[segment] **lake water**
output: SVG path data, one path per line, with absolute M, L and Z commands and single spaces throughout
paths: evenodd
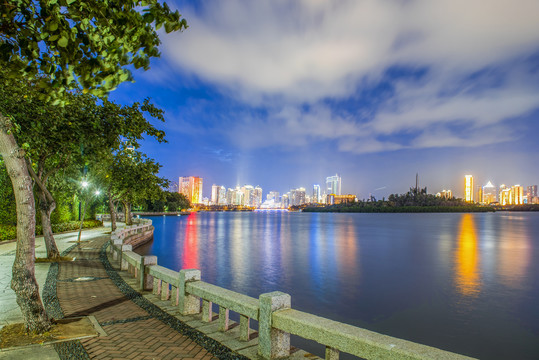
M 137 250 L 141 254 L 158 255 L 158 264 L 177 270 L 184 268 L 197 268 L 201 270 L 203 280 L 256 298 L 262 293 L 278 290 L 291 294 L 293 308 L 389 335 L 467 355 L 487 359 L 539 359 L 539 213 L 415 214 L 265 213 L 207 212 L 178 217 L 152 217 L 155 229 L 153 242 Z M 320 353 L 323 348 L 301 343 L 311 352 Z

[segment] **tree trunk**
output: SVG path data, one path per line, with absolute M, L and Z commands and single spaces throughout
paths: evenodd
M 13 130 L 11 120 L 0 112 L 0 153 L 4 160 L 7 171 L 11 179 L 14 191 L 17 213 L 17 240 L 15 261 L 13 265 L 11 287 L 16 294 L 18 304 L 21 310 L 27 331 L 35 333 L 42 333 L 50 329 L 51 323 L 44 309 L 35 276 L 35 206 L 31 179 L 28 173 L 23 151 L 18 146 L 12 132 Z
M 116 206 L 112 198 L 111 190 L 109 188 L 108 190 L 109 208 L 111 223 L 111 231 L 115 231 L 117 227 L 116 222 Z
M 125 216 L 125 224 L 127 225 L 131 225 L 133 224 L 131 216 L 131 204 L 128 202 L 123 202 L 124 206 Z
M 39 200 L 39 207 L 41 215 L 41 220 L 43 232 L 44 239 L 46 247 L 47 254 L 47 258 L 51 259 L 58 258 L 60 254 L 54 239 L 51 223 L 50 217 L 52 212 L 56 206 L 56 202 L 49 203 L 45 195 L 38 186 L 37 192 Z

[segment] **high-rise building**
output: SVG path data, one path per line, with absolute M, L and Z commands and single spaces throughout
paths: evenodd
M 538 186 L 536 185 L 530 185 L 532 186 L 527 186 L 527 194 L 526 192 L 527 202 L 529 204 L 536 203 L 538 195 L 537 196 L 538 190 Z
M 510 188 L 502 184 L 499 191 L 499 203 L 502 205 L 520 205 L 524 203 L 524 195 L 523 186 L 515 185 Z
M 227 205 L 227 190 L 224 186 L 220 186 L 219 193 L 218 201 L 218 205 Z
M 253 194 L 253 205 L 251 206 L 254 206 L 258 208 L 261 206 L 262 202 L 263 191 L 261 187 L 257 185 L 254 189 Z
M 290 199 L 289 197 L 290 202 L 290 206 L 297 206 L 305 204 L 306 198 L 305 188 L 300 188 L 291 190 L 290 193 Z
M 187 198 L 192 204 L 198 204 L 202 203 L 202 193 L 203 179 L 200 177 L 195 177 L 192 176 L 188 177 L 179 177 L 179 191 L 177 192 L 184 194 Z
M 211 204 L 214 205 L 218 205 L 219 201 L 220 191 L 221 187 L 218 185 L 214 184 L 212 185 L 211 200 Z
M 464 188 L 464 200 L 467 202 L 474 202 L 474 185 L 473 176 L 471 175 L 465 175 Z
M 320 185 L 315 184 L 314 186 L 313 184 L 313 190 L 312 199 L 311 199 L 313 203 L 320 203 L 321 199 L 321 192 Z
M 335 176 L 331 176 L 326 178 L 326 190 L 328 195 L 330 194 L 341 195 L 341 178 L 337 173 Z
M 496 187 L 489 181 L 486 185 L 482 187 L 482 194 L 481 203 L 486 204 L 488 205 L 497 201 L 496 191 Z

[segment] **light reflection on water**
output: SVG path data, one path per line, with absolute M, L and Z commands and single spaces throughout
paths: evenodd
M 181 268 L 200 268 L 205 281 L 255 297 L 264 292 L 279 290 L 291 294 L 294 308 L 382 333 L 476 357 L 494 359 L 514 358 L 539 360 L 539 214 L 525 213 L 467 214 L 324 214 L 290 213 L 199 213 L 180 217 L 153 218 L 155 227 L 154 242 L 136 251 L 140 253 L 158 255 L 158 264 L 177 270 Z

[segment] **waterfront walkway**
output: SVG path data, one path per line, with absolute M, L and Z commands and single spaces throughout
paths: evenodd
M 57 236 L 59 249 L 76 260 L 57 264 L 36 264 L 36 274 L 41 290 L 48 287 L 54 294 L 44 294 L 44 301 L 48 311 L 56 317 L 94 316 L 106 335 L 59 344 L 4 351 L 0 352 L 0 359 L 48 359 L 69 358 L 114 359 L 211 359 L 216 357 L 190 338 L 164 322 L 162 318 L 150 308 L 141 307 L 136 296 L 126 296 L 126 290 L 118 288 L 118 281 L 113 279 L 116 273 L 103 258 L 102 246 L 111 236 L 106 234 L 106 227 L 83 232 L 83 242 L 79 245 L 75 244 L 77 233 L 64 234 Z M 0 317 L 0 326 L 23 321 L 15 301 L 15 295 L 9 287 L 11 268 L 13 262 L 15 243 L 0 245 L 0 292 L 0 302 L 2 310 Z M 44 257 L 42 240 L 38 239 L 36 253 L 38 257 Z M 51 272 L 56 272 L 56 277 L 50 276 L 44 284 L 50 267 Z

